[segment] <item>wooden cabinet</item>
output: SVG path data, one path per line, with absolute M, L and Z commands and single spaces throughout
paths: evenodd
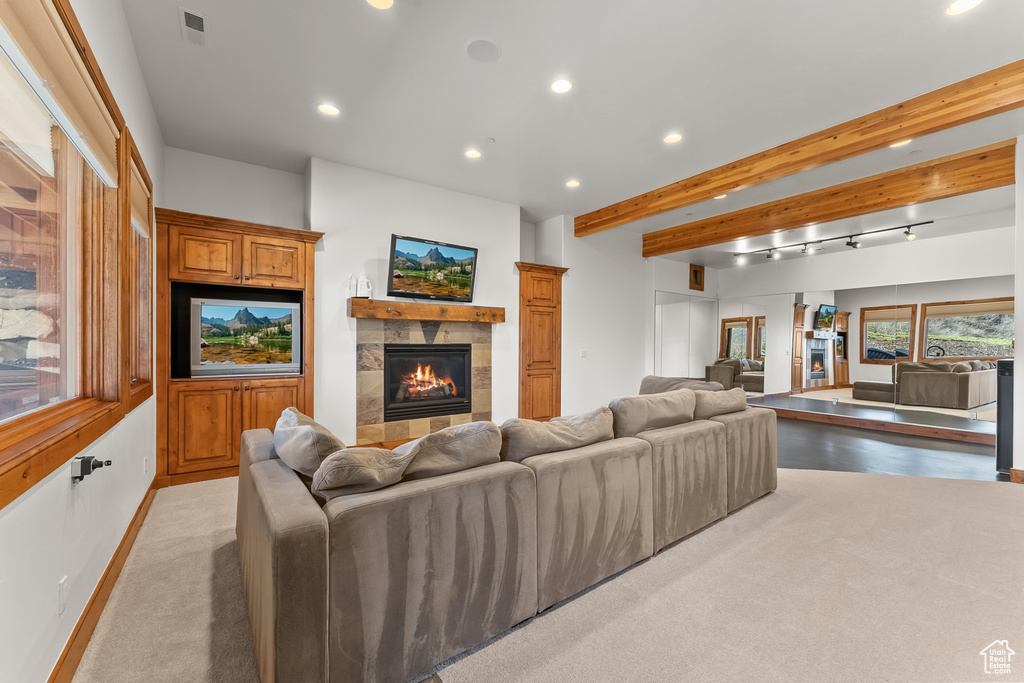
M 283 409 L 293 406 L 306 413 L 313 414 L 313 350 L 314 328 L 313 285 L 314 246 L 323 233 L 284 229 L 157 208 L 156 385 L 157 407 L 157 487 L 237 474 L 241 431 L 259 428 L 273 429 Z M 300 375 L 189 378 L 175 361 L 175 346 L 187 343 L 189 335 L 180 333 L 185 316 L 172 317 L 172 308 L 186 306 L 184 297 L 201 290 L 206 297 L 233 300 L 279 300 L 302 304 L 302 366 Z M 268 293 L 270 289 L 292 290 L 287 293 Z
M 560 415 L 561 359 L 561 276 L 568 269 L 520 262 L 516 264 L 520 272 L 520 364 L 519 417 L 537 420 L 547 420 Z
M 791 393 L 803 393 L 803 377 L 804 325 L 805 311 L 808 306 L 806 304 L 796 303 L 794 309 L 794 325 L 792 354 L 791 387 Z
M 841 311 L 836 313 L 835 324 L 835 330 L 837 334 L 837 339 L 834 343 L 836 375 L 835 384 L 837 388 L 846 388 L 852 386 L 849 376 L 848 339 L 848 332 L 850 312 L 843 312 Z M 838 354 L 839 349 L 843 351 L 842 355 Z

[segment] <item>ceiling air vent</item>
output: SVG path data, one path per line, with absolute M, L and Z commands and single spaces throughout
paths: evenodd
M 206 42 L 206 18 L 203 16 L 189 10 L 179 7 L 180 22 L 183 40 L 188 43 L 200 46 L 205 46 Z

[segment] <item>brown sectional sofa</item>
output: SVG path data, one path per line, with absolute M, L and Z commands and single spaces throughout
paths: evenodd
M 502 461 L 318 502 L 300 476 L 277 457 L 269 430 L 251 430 L 243 435 L 236 532 L 258 663 L 263 681 L 404 681 L 642 560 L 776 488 L 775 412 L 746 406 L 742 392 L 696 392 L 684 390 L 619 399 L 608 408 L 566 422 L 538 423 L 511 420 L 503 426 Z M 567 430 L 587 430 L 587 424 L 600 433 L 594 442 L 565 450 L 532 454 L 512 443 L 522 433 L 551 441 L 565 444 Z M 522 462 L 508 461 L 517 452 Z
M 705 381 L 711 381 L 721 383 L 726 390 L 736 387 L 741 387 L 746 391 L 764 393 L 764 363 L 751 359 L 728 359 L 717 359 L 714 364 L 705 367 Z
M 891 402 L 908 406 L 924 406 L 967 410 L 996 401 L 997 375 L 994 362 L 973 360 L 955 363 L 943 362 L 901 362 L 894 365 L 892 370 L 893 382 L 878 382 L 858 381 L 853 384 L 853 399 Z

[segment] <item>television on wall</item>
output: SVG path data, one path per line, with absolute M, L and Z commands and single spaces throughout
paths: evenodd
M 299 374 L 301 370 L 301 334 L 302 326 L 301 303 L 191 298 L 191 315 L 190 335 L 191 377 Z
M 418 238 L 392 235 L 390 259 L 389 263 L 387 296 L 391 296 L 462 302 L 472 302 L 477 266 L 477 249 Z
M 833 326 L 837 307 L 833 305 L 821 304 L 816 314 L 815 318 L 814 329 L 831 330 Z

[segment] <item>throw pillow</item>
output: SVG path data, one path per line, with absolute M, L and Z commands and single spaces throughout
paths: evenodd
M 955 373 L 964 373 L 971 372 L 973 368 L 970 362 L 959 362 L 953 365 L 952 371 Z
M 613 400 L 609 405 L 614 417 L 614 434 L 616 438 L 631 437 L 641 432 L 692 421 L 695 403 L 694 391 L 686 388 L 662 393 L 623 397 Z
M 709 382 L 697 379 L 677 377 L 663 377 L 648 375 L 643 378 L 638 393 L 641 395 L 667 392 L 683 388 L 694 390 L 720 391 L 724 389 L 723 385 L 717 382 Z
M 613 438 L 613 419 L 611 410 L 605 405 L 595 410 L 575 416 L 557 417 L 546 423 L 527 419 L 511 418 L 501 425 L 501 460 L 519 462 L 534 455 L 568 450 L 588 445 Z
M 295 471 L 311 477 L 316 473 L 328 455 L 345 448 L 345 444 L 327 429 L 293 407 L 284 409 L 274 429 L 274 448 L 279 458 Z
M 327 457 L 313 475 L 311 492 L 322 499 L 327 500 L 344 495 L 374 491 L 399 482 L 411 459 L 411 454 L 402 454 L 382 448 L 355 447 L 338 450 Z
M 500 461 L 501 436 L 500 430 L 493 422 L 480 421 L 449 427 L 397 447 L 395 453 L 410 456 L 410 461 L 402 480 L 421 479 L 463 470 Z
M 978 360 L 971 360 L 969 362 L 973 370 L 977 371 L 978 370 L 986 369 L 982 361 Z
M 742 411 L 747 408 L 745 391 L 741 388 L 735 388 L 728 391 L 715 392 L 703 391 L 695 391 L 694 420 L 705 420 L 718 415 Z

